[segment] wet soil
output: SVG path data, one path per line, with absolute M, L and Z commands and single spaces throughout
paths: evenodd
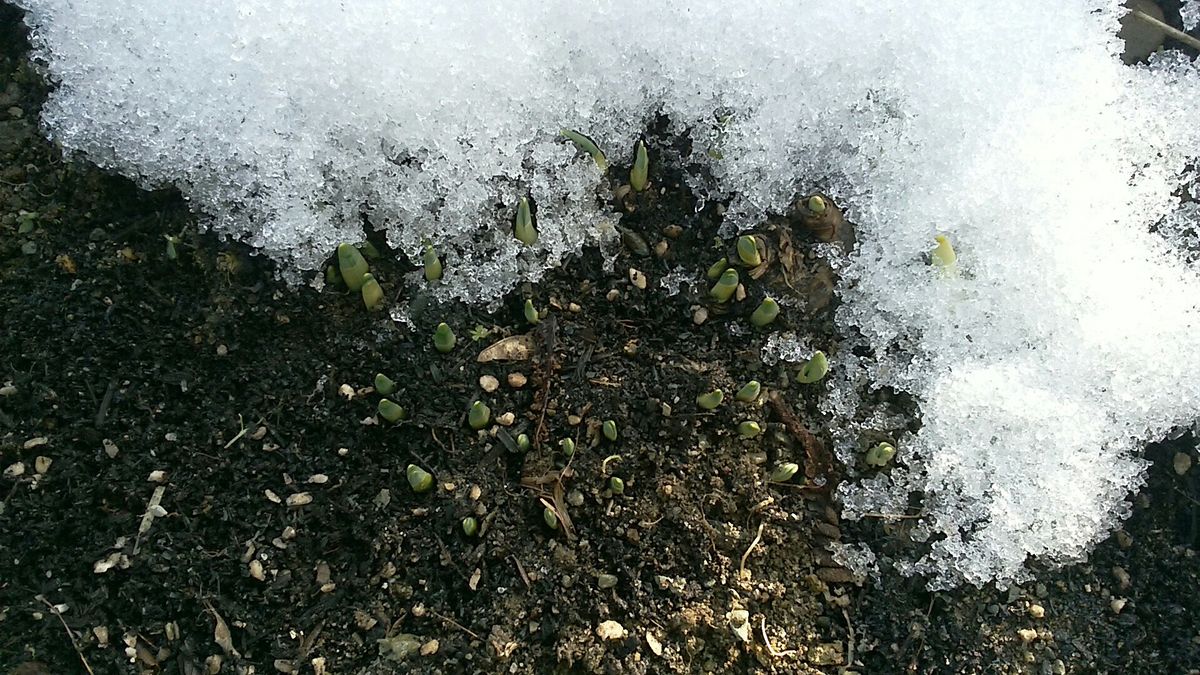
M 629 197 L 626 244 L 610 270 L 601 251 L 587 250 L 543 283 L 514 290 L 496 312 L 435 302 L 401 280 L 408 270 L 386 251 L 370 262 L 392 305 L 412 306 L 410 324 L 368 311 L 342 286 L 291 289 L 247 249 L 204 233 L 177 192 L 144 190 L 59 151 L 36 127 L 46 85 L 26 61 L 27 43 L 18 10 L 0 4 L 0 469 L 0 672 L 23 673 L 584 673 L 892 673 L 1182 673 L 1200 670 L 1200 474 L 1175 471 L 1178 452 L 1196 456 L 1191 435 L 1147 449 L 1148 481 L 1123 532 L 1098 546 L 1089 563 L 1037 573 L 1038 581 L 1005 591 L 989 588 L 930 593 L 918 579 L 858 580 L 831 560 L 825 544 L 839 538 L 902 551 L 910 545 L 896 524 L 840 522 L 828 492 L 840 470 L 822 450 L 821 384 L 796 384 L 797 364 L 764 364 L 763 347 L 771 331 L 794 330 L 835 356 L 838 340 L 812 234 L 783 219 L 766 227 L 774 267 L 758 280 L 743 270 L 745 300 L 713 304 L 699 283 L 671 294 L 660 282 L 673 266 L 704 270 L 731 249 L 714 241 L 721 205 L 699 208 L 669 158 L 654 164 L 649 193 Z M 393 378 L 408 419 L 395 426 L 377 419 L 376 372 Z M 767 293 L 796 302 L 767 330 L 753 329 L 746 319 Z M 507 337 L 529 352 L 514 360 L 479 363 L 480 351 Z M 443 320 L 458 336 L 454 351 L 438 353 L 429 337 Z M 432 473 L 434 489 L 417 495 L 405 476 L 410 464 Z M 651 152 L 665 159 L 681 141 L 649 130 Z M 491 424 L 477 432 L 466 419 L 476 400 L 491 408 Z M 755 402 L 736 402 L 731 394 L 752 378 L 765 390 Z M 717 387 L 727 395 L 715 411 L 697 407 L 696 397 Z M 790 481 L 771 482 L 770 473 L 784 461 L 801 466 Z M 763 436 L 742 440 L 734 427 L 745 420 L 761 424 Z M 522 315 L 526 298 L 546 314 L 535 326 Z M 601 433 L 604 420 L 616 422 L 616 441 Z M 901 396 L 889 403 L 918 417 Z

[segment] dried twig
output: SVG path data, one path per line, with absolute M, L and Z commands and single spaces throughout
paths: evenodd
M 478 635 L 463 626 L 452 619 L 433 610 L 429 612 L 434 616 L 448 623 L 469 635 L 476 640 L 480 639 Z
M 1200 40 L 1188 34 L 1183 32 L 1164 22 L 1140 10 L 1135 9 L 1130 12 L 1131 16 L 1157 28 L 1165 33 L 1173 39 L 1195 49 L 1200 50 Z
M 95 675 L 89 663 L 83 654 L 73 633 L 63 618 L 61 612 L 42 595 L 37 595 L 36 599 L 46 605 L 53 614 L 57 617 L 67 633 L 70 641 L 85 669 L 89 675 Z
M 760 522 L 756 535 L 746 550 L 741 557 L 739 569 L 739 577 L 745 574 L 745 563 L 751 553 L 761 540 L 762 533 L 766 522 Z
M 764 615 L 761 620 L 760 626 L 761 632 L 761 636 L 769 654 L 773 657 L 777 657 L 790 656 L 796 654 L 797 650 L 787 650 L 779 651 L 775 649 L 771 641 L 767 632 L 766 619 Z

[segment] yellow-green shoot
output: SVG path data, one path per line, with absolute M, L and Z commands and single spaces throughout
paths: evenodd
M 733 269 L 727 269 L 721 276 L 717 282 L 710 290 L 709 294 L 711 299 L 718 303 L 726 303 L 732 298 L 740 282 L 737 270 Z
M 762 328 L 772 323 L 778 317 L 780 310 L 778 303 L 772 298 L 766 297 L 752 314 L 750 320 L 755 327 Z
M 422 259 L 424 270 L 424 275 L 427 281 L 435 281 L 441 279 L 443 275 L 443 266 L 437 253 L 431 244 L 426 244 Z
M 339 270 L 341 277 L 351 291 L 359 291 L 366 281 L 365 277 L 369 272 L 369 267 L 364 257 L 358 249 L 346 242 L 338 245 L 337 253 Z
M 756 237 L 752 235 L 741 235 L 737 241 L 736 248 L 739 259 L 748 267 L 756 267 L 762 264 L 762 259 L 758 249 L 758 243 Z
M 822 351 L 816 351 L 812 357 L 805 362 L 796 378 L 797 382 L 806 384 L 809 383 L 814 383 L 822 379 L 828 373 L 829 367 L 827 358 Z
M 529 202 L 527 198 L 522 197 L 519 202 L 515 221 L 514 232 L 515 238 L 527 245 L 531 246 L 537 242 L 538 235 L 533 223 Z
M 457 339 L 453 332 L 445 322 L 439 324 L 433 336 L 433 342 L 436 349 L 442 353 L 447 353 L 453 350 L 456 344 Z
M 596 164 L 602 174 L 607 173 L 608 165 L 606 157 L 594 141 L 585 135 L 573 130 L 563 129 L 560 133 L 564 137 L 572 141 L 577 147 L 590 155 Z
M 634 192 L 643 192 L 648 186 L 648 155 L 644 142 L 639 140 L 636 147 L 635 154 L 635 159 L 630 172 L 630 186 Z

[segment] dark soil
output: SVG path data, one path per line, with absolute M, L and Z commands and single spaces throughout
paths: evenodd
M 412 327 L 366 311 L 358 297 L 335 285 L 320 292 L 278 283 L 271 264 L 201 231 L 177 192 L 148 192 L 60 152 L 36 127 L 46 85 L 26 61 L 27 45 L 18 10 L 0 4 L 0 463 L 11 470 L 0 480 L 0 673 L 392 673 L 704 672 L 1179 673 L 1200 670 L 1200 469 L 1176 474 L 1175 452 L 1196 453 L 1191 436 L 1147 450 L 1153 465 L 1126 530 L 1097 548 L 1089 564 L 1039 572 L 1038 581 L 1005 592 L 990 588 L 930 594 L 917 579 L 856 580 L 823 550 L 836 537 L 904 550 L 903 531 L 876 521 L 840 524 L 828 494 L 839 472 L 822 450 L 821 384 L 797 385 L 795 364 L 765 366 L 760 353 L 768 332 L 749 329 L 746 319 L 765 293 L 806 302 L 770 327 L 803 331 L 832 355 L 837 353 L 823 266 L 806 231 L 783 219 L 764 226 L 774 257 L 768 274 L 755 281 L 742 271 L 748 298 L 722 309 L 692 291 L 669 295 L 659 284 L 669 261 L 702 270 L 729 250 L 714 245 L 720 205 L 699 210 L 670 160 L 676 140 L 650 130 L 653 191 L 630 200 L 625 251 L 608 273 L 598 251 L 587 251 L 543 283 L 514 291 L 497 312 L 438 304 L 400 282 L 405 270 L 387 251 L 371 265 L 392 301 L 412 305 Z M 375 373 L 390 375 L 409 418 L 397 426 L 376 421 Z M 529 358 L 479 364 L 479 352 L 503 337 L 528 335 Z M 411 463 L 434 474 L 435 490 L 414 495 L 404 474 Z M 479 433 L 467 427 L 467 412 L 477 399 L 491 407 L 493 424 Z M 429 338 L 442 320 L 456 331 L 457 347 L 443 356 Z M 731 395 L 750 378 L 764 383 L 757 403 L 736 403 Z M 697 408 L 695 397 L 715 387 L 725 391 L 725 403 L 711 413 Z M 769 483 L 771 468 L 788 460 L 802 467 L 788 483 Z M 762 438 L 741 441 L 733 427 L 745 419 L 763 424 Z M 547 314 L 536 327 L 521 315 L 526 297 Z M 599 426 L 611 418 L 620 429 L 615 443 L 603 438 Z M 556 530 L 545 523 L 547 503 L 565 516 Z M 611 640 L 597 633 L 608 620 L 621 624 Z M 514 447 L 522 432 L 534 440 L 527 454 Z M 628 274 L 632 266 L 650 281 L 643 291 Z M 168 235 L 180 236 L 174 260 L 166 254 Z M 570 459 L 558 447 L 564 437 L 578 444 Z M 461 529 L 466 516 L 480 523 L 475 537 Z M 480 387 L 485 374 L 500 381 L 494 393 Z M 914 413 L 902 396 L 880 401 Z M 610 491 L 613 476 L 624 480 L 624 494 Z M 511 427 L 493 423 L 512 412 Z

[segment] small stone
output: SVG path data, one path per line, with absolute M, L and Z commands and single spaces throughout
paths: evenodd
M 1173 467 L 1176 473 L 1181 476 L 1187 473 L 1193 462 L 1191 455 L 1185 452 L 1178 452 L 1174 455 L 1173 462 Z
M 678 225 L 669 225 L 662 228 L 662 233 L 666 236 L 673 239 L 679 237 L 683 232 L 683 228 Z
M 578 303 L 570 302 L 567 308 L 569 312 L 578 314 L 582 311 L 582 307 Z
M 26 468 L 23 462 L 16 462 L 5 468 L 3 473 L 6 478 L 14 478 L 22 476 L 25 472 Z
M 512 426 L 515 422 L 515 414 L 510 411 L 499 415 L 496 419 L 497 424 L 507 427 L 508 426 Z
M 37 474 L 46 474 L 53 462 L 52 458 L 44 456 L 39 456 L 35 458 L 34 466 Z
M 1017 631 L 1018 635 L 1023 642 L 1028 643 L 1034 641 L 1037 637 L 1037 632 L 1032 629 L 1025 628 Z
M 288 496 L 286 501 L 287 507 L 297 507 L 306 505 L 312 502 L 313 498 L 311 494 L 307 492 L 299 492 Z
M 421 656 L 429 656 L 437 653 L 440 645 L 438 639 L 432 639 L 421 646 L 419 652 Z
M 326 474 L 312 474 L 307 480 L 308 483 L 313 484 L 324 484 L 328 482 L 329 478 Z
M 744 301 L 747 296 L 747 292 L 743 284 L 739 284 L 735 291 L 735 300 L 738 302 Z
M 572 490 L 567 495 L 567 501 L 570 506 L 577 507 L 582 506 L 584 499 L 582 492 L 578 490 Z
M 597 584 L 600 589 L 607 589 L 615 587 L 619 581 L 616 576 L 609 574 L 599 574 L 597 577 Z
M 699 307 L 694 312 L 692 318 L 694 325 L 702 325 L 708 320 L 708 310 L 703 307 Z
M 28 450 L 46 445 L 48 442 L 48 438 L 44 437 L 37 437 L 27 440 L 23 445 L 23 449 Z
M 263 565 L 258 559 L 253 559 L 248 565 L 249 576 L 258 581 L 265 581 L 265 573 Z
M 226 356 L 228 353 L 228 347 L 224 344 L 219 344 L 216 348 L 216 352 L 217 356 L 222 357 Z
M 341 457 L 344 457 L 348 455 L 350 451 L 348 448 L 342 447 L 337 449 L 336 454 Z
M 661 642 L 650 632 L 646 632 L 645 637 L 646 641 L 652 652 L 657 656 L 661 656 L 663 652 L 663 647 Z
M 523 373 L 517 372 L 508 373 L 507 382 L 510 387 L 518 389 L 524 387 L 527 382 L 527 378 Z
M 1129 588 L 1131 584 L 1131 576 L 1122 566 L 1114 566 L 1112 570 L 1113 577 L 1118 583 L 1121 590 L 1124 590 Z
M 627 635 L 626 629 L 617 621 L 609 620 L 601 623 L 598 627 L 596 632 L 601 639 L 610 640 L 617 640 L 624 639 Z
M 606 295 L 606 299 L 610 302 L 615 302 L 621 298 L 621 293 L 619 290 L 614 288 L 609 291 Z
M 1118 530 L 1114 535 L 1119 547 L 1123 549 L 1128 549 L 1133 545 L 1133 537 L 1125 530 Z
M 264 490 L 264 494 L 268 500 L 272 502 L 277 504 L 282 503 L 281 499 L 276 493 L 269 489 Z
M 479 378 L 479 385 L 485 392 L 490 393 L 495 392 L 499 386 L 499 382 L 497 378 L 491 375 L 484 375 Z
M 666 240 L 662 240 L 654 246 L 654 252 L 657 257 L 661 258 L 665 256 L 669 249 L 669 245 Z
M 673 411 L 672 406 L 665 402 L 660 402 L 660 411 L 663 417 L 670 417 Z
M 351 385 L 347 384 L 340 385 L 338 390 L 340 395 L 344 397 L 348 400 L 352 400 L 356 395 L 355 389 Z
M 285 540 L 291 540 L 296 538 L 297 532 L 295 528 L 291 526 L 286 526 L 280 536 Z
M 1039 604 L 1033 604 L 1028 607 L 1028 612 L 1031 617 L 1035 619 L 1040 619 L 1044 618 L 1045 614 L 1045 610 L 1043 606 Z
M 103 439 L 102 444 L 104 451 L 109 458 L 115 458 L 119 452 L 119 448 L 114 442 L 109 439 Z
M 1111 611 L 1115 614 L 1120 614 L 1125 607 L 1127 603 L 1127 599 L 1123 598 L 1114 598 L 1110 603 L 1110 607 Z
M 96 638 L 98 646 L 103 647 L 107 646 L 109 639 L 109 632 L 106 626 L 97 626 L 92 629 L 93 634 Z
M 648 281 L 645 275 L 640 271 L 631 267 L 628 272 L 629 279 L 634 286 L 641 290 L 645 290 L 648 285 Z
M 148 476 L 147 481 L 154 483 L 162 483 L 166 481 L 166 472 L 161 470 L 156 470 L 151 472 Z
M 3 386 L 0 386 L 0 396 L 6 396 L 4 397 L 15 395 L 18 391 L 17 387 L 11 384 L 7 384 Z
M 578 426 L 582 422 L 582 418 L 578 415 L 570 414 L 572 415 L 568 415 L 567 421 L 570 426 Z

